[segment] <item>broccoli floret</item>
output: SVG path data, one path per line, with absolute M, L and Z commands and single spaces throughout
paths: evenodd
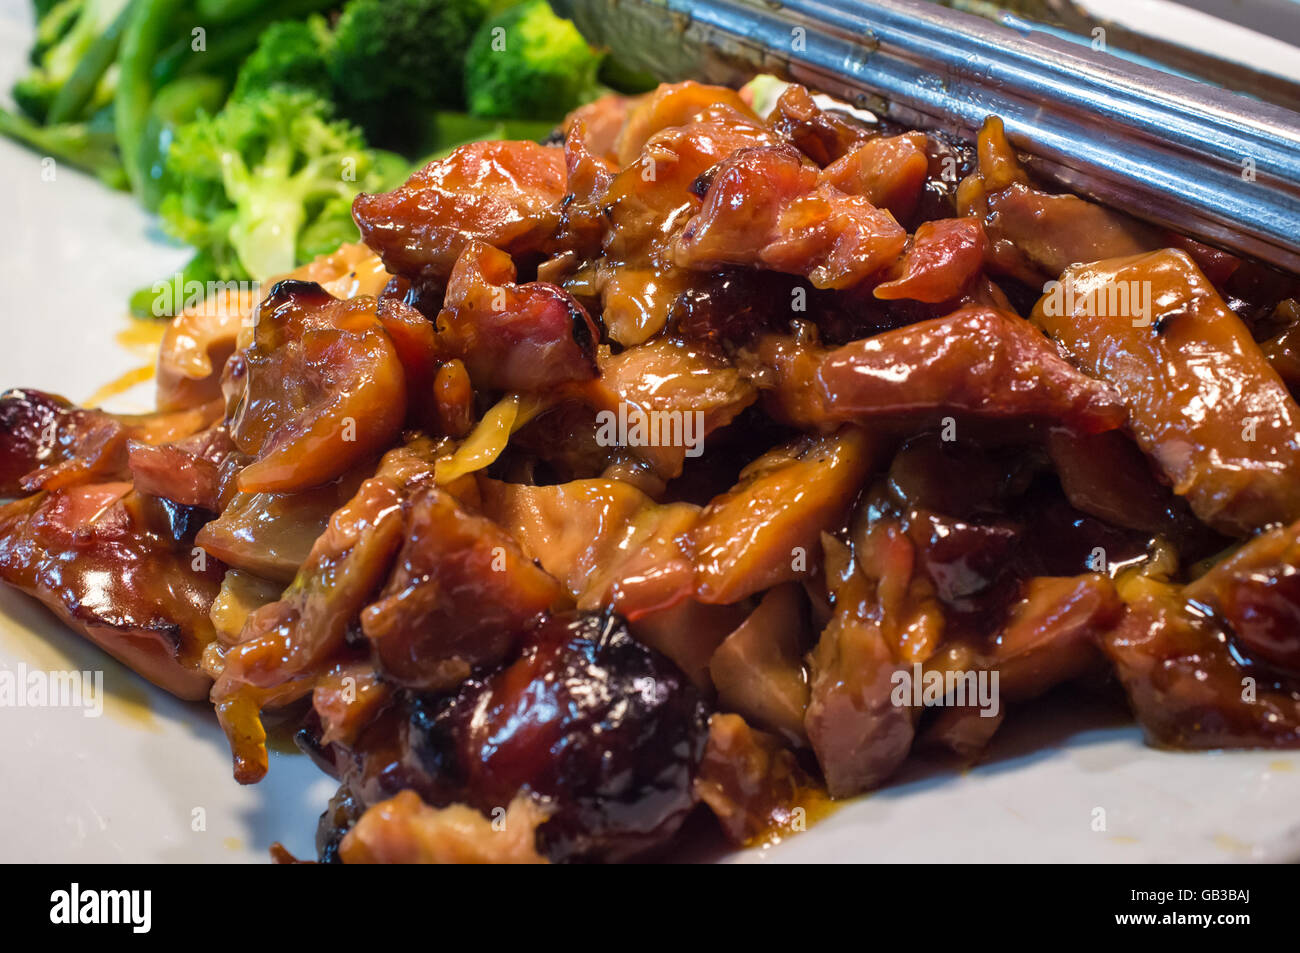
M 159 212 L 169 233 L 205 252 L 223 277 L 261 279 L 290 270 L 308 252 L 319 252 L 324 234 L 332 241 L 356 234 L 350 218 L 350 201 L 358 191 L 379 185 L 375 159 L 356 127 L 335 117 L 330 103 L 305 91 L 275 87 L 239 100 L 232 100 L 215 116 L 204 116 L 179 128 L 165 161 L 169 186 Z M 310 249 L 301 249 L 303 234 L 310 235 Z
M 556 120 L 604 90 L 596 80 L 602 57 L 589 46 L 572 23 L 555 15 L 546 0 L 531 0 L 484 23 L 474 37 L 466 58 L 465 81 L 469 110 L 474 115 L 486 117 L 509 117 Z
M 25 113 L 39 122 L 46 122 L 56 100 L 75 76 L 78 87 L 69 98 L 64 111 L 77 114 L 57 117 L 53 121 L 87 117 L 112 100 L 116 73 L 110 68 L 120 33 L 120 21 L 130 0 L 64 0 L 48 9 L 38 25 L 32 68 L 15 83 L 12 92 L 15 101 Z
M 330 57 L 330 70 L 337 97 L 349 117 L 361 124 L 372 142 L 389 147 L 412 147 L 419 139 L 418 130 L 434 107 L 460 108 L 463 100 L 463 62 L 470 40 L 489 12 L 489 0 L 352 0 L 344 8 L 335 28 L 334 47 Z
M 233 93 L 234 98 L 241 99 L 276 85 L 302 89 L 326 98 L 332 98 L 332 87 L 327 64 L 327 53 L 332 43 L 332 37 L 324 17 L 313 16 L 305 21 L 286 21 L 273 24 L 263 32 L 257 48 L 241 66 Z

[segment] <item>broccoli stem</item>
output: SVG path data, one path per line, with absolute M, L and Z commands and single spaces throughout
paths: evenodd
M 152 69 L 166 32 L 174 17 L 184 6 L 185 0 L 133 0 L 131 11 L 121 39 L 118 85 L 115 100 L 115 124 L 122 163 L 133 191 L 143 197 L 147 172 L 143 165 L 145 134 L 153 92 Z
M 44 156 L 48 156 L 94 175 L 112 188 L 118 189 L 126 187 L 125 175 L 114 148 L 115 144 L 113 135 L 107 131 L 101 132 L 84 123 L 77 123 L 43 126 L 0 108 L 0 134 L 23 143 Z

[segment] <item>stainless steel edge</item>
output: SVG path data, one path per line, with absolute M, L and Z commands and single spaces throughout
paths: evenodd
M 690 78 L 734 84 L 761 70 L 804 83 L 909 124 L 971 135 L 988 115 L 1002 116 L 1014 145 L 1035 157 L 1035 172 L 1060 185 L 1225 248 L 1300 272 L 1300 113 L 1140 66 L 1039 32 L 1021 33 L 983 19 L 917 0 L 555 0 L 593 42 L 609 47 L 626 62 L 668 80 Z

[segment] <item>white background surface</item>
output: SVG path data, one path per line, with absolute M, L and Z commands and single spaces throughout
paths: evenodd
M 917 762 L 893 786 L 858 801 L 776 848 L 733 856 L 740 861 L 817 860 L 910 861 L 1074 860 L 1095 862 L 1276 860 L 1300 857 L 1300 753 L 1175 754 L 1144 748 L 1134 727 L 1114 725 L 1113 712 L 1078 696 L 1022 713 L 999 738 L 987 763 L 969 771 Z M 103 670 L 110 698 L 104 718 L 85 718 L 79 711 L 0 708 L 0 861 L 266 861 L 268 844 L 278 839 L 300 856 L 311 856 L 315 821 L 333 787 L 303 756 L 273 754 L 268 780 L 248 789 L 232 781 L 226 745 L 207 706 L 178 703 L 67 631 L 32 600 L 0 587 L 0 667 L 33 666 L 48 670 Z M 33 385 L 82 401 L 102 385 L 143 362 L 119 343 L 128 292 L 174 270 L 187 256 L 159 240 L 133 202 L 70 170 L 59 170 L 55 182 L 41 181 L 39 157 L 0 140 L 0 283 L 4 305 L 0 387 Z M 21 67 L 29 39 L 26 0 L 0 0 L 0 85 L 6 87 Z M 113 403 L 116 409 L 145 410 L 151 395 L 146 386 Z M 1092 829 L 1096 808 L 1106 811 L 1106 831 Z M 203 812 L 205 830 L 193 830 L 197 810 Z

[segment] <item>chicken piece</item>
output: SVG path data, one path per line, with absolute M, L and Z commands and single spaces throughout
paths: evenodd
M 378 599 L 361 613 L 361 625 L 384 677 L 403 686 L 424 691 L 448 691 L 466 679 L 475 667 L 499 663 L 512 652 L 533 616 L 568 602 L 558 582 L 524 555 L 514 540 L 490 520 L 467 512 L 447 491 L 427 487 L 412 500 L 397 565 Z
M 317 539 L 326 528 L 332 514 L 352 498 L 367 473 L 359 469 L 323 486 L 292 493 L 236 493 L 218 517 L 205 525 L 196 538 L 197 545 L 226 564 L 284 584 L 294 579 L 307 559 Z
M 1267 530 L 1250 540 L 1234 553 L 1219 562 L 1185 588 L 1186 597 L 1228 624 L 1235 639 L 1248 655 L 1294 674 L 1300 674 L 1300 522 Z
M 158 410 L 168 412 L 197 406 L 222 397 L 221 378 L 225 363 L 235 352 L 240 331 L 249 326 L 257 303 L 254 286 L 233 282 L 219 282 L 203 300 L 190 302 L 167 326 L 160 347 L 156 374 Z M 334 252 L 304 264 L 284 277 L 318 283 L 336 297 L 347 298 L 363 295 L 377 295 L 389 278 L 377 256 L 361 243 L 347 243 Z
M 215 513 L 221 511 L 233 491 L 237 473 L 249 460 L 237 450 L 230 437 L 228 428 L 222 423 L 178 441 L 161 444 L 151 444 L 133 440 L 128 442 L 128 463 L 133 483 L 138 491 L 188 506 L 198 507 Z
M 758 362 L 772 372 L 767 381 L 767 407 L 777 419 L 805 428 L 830 428 L 848 421 L 878 421 L 910 425 L 955 414 L 998 420 L 1017 419 L 1048 421 L 1085 434 L 1115 429 L 1124 423 L 1126 411 L 1110 387 L 1078 373 L 1031 324 L 1013 315 L 987 308 L 964 308 L 944 318 L 928 320 L 829 350 L 770 336 L 759 343 Z
M 699 511 L 689 504 L 659 504 L 636 487 L 616 479 L 587 479 L 546 486 L 520 485 L 480 479 L 483 512 L 506 531 L 534 561 L 563 584 L 580 609 L 598 609 L 617 605 L 621 614 L 635 619 L 652 610 L 677 604 L 692 593 L 694 572 L 687 535 Z
M 894 262 L 906 245 L 906 234 L 889 213 L 878 209 L 863 197 L 848 195 L 821 181 L 817 169 L 789 145 L 744 149 L 722 162 L 713 174 L 703 206 L 673 244 L 673 260 L 679 267 L 709 271 L 725 265 L 753 266 L 806 276 L 816 288 L 847 288 L 877 273 Z
M 809 658 L 811 693 L 804 726 L 832 797 L 839 798 L 859 794 L 884 782 L 903 762 L 913 745 L 915 709 L 894 704 L 891 696 L 899 673 L 910 674 L 895 657 L 881 623 L 886 619 L 879 581 L 868 578 L 851 559 L 839 559 L 839 566 L 827 566 L 827 583 L 834 597 L 833 615 Z M 896 628 L 902 620 L 895 618 L 890 621 Z
M 449 278 L 444 306 L 437 320 L 438 346 L 445 355 L 461 360 L 478 388 L 517 391 L 543 390 L 570 382 L 594 379 L 598 374 L 595 351 L 600 332 L 582 305 L 561 288 L 540 281 L 514 285 L 515 269 L 508 255 L 479 242 L 468 243 Z
M 184 411 L 131 416 L 78 408 L 60 396 L 30 389 L 13 389 L 0 394 L 0 498 L 81 484 L 129 479 L 128 446 L 131 441 L 156 445 L 185 438 L 206 427 L 220 411 L 216 404 Z
M 964 761 L 974 761 L 983 753 L 1006 718 L 1006 708 L 999 708 L 994 714 L 979 706 L 954 704 L 933 710 L 918 741 L 918 747 L 946 749 Z
M 626 96 L 610 93 L 580 107 L 568 114 L 561 127 L 567 141 L 578 129 L 586 150 L 613 165 L 617 162 L 615 144 L 626 122 L 633 100 Z
M 334 513 L 299 571 L 280 599 L 255 611 L 248 619 L 237 645 L 226 652 L 211 695 L 219 720 L 231 744 L 236 778 L 242 784 L 261 780 L 267 769 L 266 734 L 260 720 L 261 708 L 282 706 L 309 693 L 343 643 L 347 630 L 381 584 L 403 540 L 403 503 L 414 487 L 432 479 L 432 451 L 421 443 L 390 450 L 375 476 L 363 482 L 350 501 Z
M 876 298 L 884 300 L 906 299 L 934 304 L 956 300 L 966 293 L 981 274 L 987 241 L 978 219 L 957 218 L 925 222 L 918 227 L 905 253 L 889 274 L 889 280 L 876 286 L 873 293 Z
M 337 743 L 347 746 L 354 744 L 361 730 L 392 702 L 393 690 L 368 663 L 357 662 L 341 664 L 322 676 L 316 683 L 312 692 L 312 710 L 319 719 L 322 730 L 319 743 L 326 745 Z
M 1077 367 L 1111 385 L 1125 401 L 1134 437 L 1178 495 L 1185 497 L 1198 518 L 1223 533 L 1240 536 L 1273 522 L 1291 522 L 1300 516 L 1300 410 L 1248 331 L 1184 252 L 1168 250 L 1070 268 L 1034 309 L 1033 320 L 1054 337 Z
M 402 367 L 407 396 L 407 427 L 436 435 L 443 433 L 437 402 L 436 378 L 446 358 L 438 343 L 434 323 L 402 298 L 381 297 L 378 303 L 377 314 L 381 325 L 392 343 Z
M 788 583 L 771 589 L 742 624 L 727 636 L 711 657 L 708 671 L 717 690 L 719 707 L 735 712 L 764 729 L 778 733 L 788 744 L 807 745 L 803 721 L 809 698 L 808 681 L 802 659 L 807 626 L 800 588 L 796 584 Z
M 359 194 L 353 201 L 353 213 L 365 244 L 378 253 L 389 271 L 419 282 L 439 282 L 447 277 L 468 242 L 477 239 L 515 256 L 537 251 L 558 226 L 558 206 L 567 189 L 563 150 L 530 142 L 490 141 L 461 146 L 444 159 L 433 161 L 414 174 L 403 186 L 384 194 Z
M 559 228 L 554 243 L 560 254 L 551 263 L 539 266 L 538 277 L 542 280 L 551 280 L 547 268 L 559 268 L 561 260 L 566 260 L 564 271 L 569 274 L 578 259 L 588 259 L 599 256 L 608 220 L 601 206 L 618 170 L 613 162 L 594 151 L 589 142 L 591 135 L 582 119 L 574 119 L 568 124 L 564 149 L 567 180 L 567 193 L 562 205 Z
M 803 86 L 791 84 L 782 91 L 765 122 L 819 166 L 827 166 L 879 135 L 877 129 L 858 120 L 846 112 L 819 106 L 814 96 Z
M 592 201 L 606 222 L 602 258 L 591 267 L 590 273 L 565 285 L 577 295 L 589 294 L 600 297 L 602 319 L 612 340 L 626 348 L 647 341 L 665 326 L 674 302 L 699 279 L 698 275 L 673 263 L 672 242 L 699 208 L 711 170 L 721 161 L 742 149 L 773 144 L 780 141 L 769 129 L 731 110 L 716 116 L 661 131 L 647 141 L 642 151 L 610 181 L 603 195 Z
M 849 195 L 859 196 L 877 208 L 887 211 L 898 221 L 908 222 L 916 212 L 929 170 L 926 136 L 918 131 L 895 136 L 873 138 L 852 149 L 824 169 L 819 181 Z
M 711 118 L 721 114 L 731 113 L 747 122 L 758 124 L 758 119 L 749 107 L 734 90 L 720 86 L 713 86 L 687 81 L 682 83 L 660 85 L 656 90 L 632 102 L 614 146 L 614 157 L 619 167 L 626 167 L 635 161 L 652 138 L 661 131 L 699 121 L 702 116 Z
M 207 613 L 220 585 L 223 569 L 216 561 L 198 558 L 184 539 L 177 539 L 150 525 L 147 507 L 127 482 L 69 486 L 0 506 L 0 578 L 42 602 L 62 620 L 143 677 L 179 697 L 191 700 L 204 698 L 211 681 L 199 666 L 203 651 L 215 636 Z
M 1127 435 L 1118 430 L 1085 436 L 1056 428 L 1048 434 L 1046 446 L 1069 502 L 1077 509 L 1118 526 L 1172 537 L 1179 533 L 1180 517 L 1172 491 L 1157 480 L 1147 459 Z
M 669 661 L 631 638 L 621 620 L 612 614 L 578 613 L 543 618 L 524 635 L 516 657 L 500 670 L 466 682 L 450 697 L 421 703 L 411 723 L 415 756 L 437 770 L 422 795 L 432 804 L 462 802 L 485 812 L 507 804 L 525 789 L 546 800 L 553 813 L 538 830 L 537 849 L 551 860 L 621 860 L 661 845 L 674 834 L 695 803 L 692 787 L 706 736 L 704 711 L 698 695 Z
M 873 442 L 859 428 L 847 427 L 829 436 L 803 438 L 769 452 L 743 469 L 736 487 L 707 505 L 694 529 L 697 599 L 708 604 L 729 604 L 784 582 L 799 581 L 816 568 L 819 536 L 839 525 L 875 462 Z
M 1100 637 L 1120 620 L 1124 607 L 1109 579 L 1097 572 L 1069 578 L 1042 577 L 1029 580 L 1025 585 L 1022 598 L 1012 608 L 1007 621 L 993 640 L 991 649 L 981 662 L 981 667 L 999 672 L 999 689 L 1003 698 L 1012 701 L 1028 700 L 1096 668 L 1100 660 L 1096 647 Z
M 964 179 L 956 192 L 959 215 L 981 217 L 989 242 L 987 265 L 996 273 L 1007 274 L 1033 287 L 1058 278 L 1069 266 L 1152 251 L 1165 245 L 1160 232 L 1123 214 L 1070 194 L 1051 195 L 1034 188 L 1006 138 L 1002 120 L 989 116 L 978 135 L 978 171 Z
M 339 847 L 339 858 L 346 864 L 539 864 L 548 862 L 537 851 L 535 844 L 537 828 L 547 819 L 547 810 L 525 794 L 515 797 L 499 818 L 490 819 L 472 808 L 456 804 L 440 809 L 427 806 L 414 791 L 405 790 L 390 799 L 371 806 L 344 837 Z
M 709 661 L 720 642 L 744 620 L 744 609 L 701 604 L 695 597 L 695 569 L 691 531 L 700 513 L 699 507 L 686 503 L 659 504 L 632 485 L 617 479 L 585 479 L 547 486 L 516 485 L 481 479 L 484 513 L 502 526 L 546 571 L 562 582 L 581 609 L 612 609 L 627 618 L 636 639 L 668 656 L 701 690 L 712 690 L 708 672 Z
M 775 843 L 788 834 L 805 831 L 809 824 L 830 810 L 829 800 L 824 791 L 799 765 L 794 755 L 774 736 L 752 729 L 739 715 L 718 713 L 710 718 L 708 742 L 695 783 L 696 794 L 714 813 L 728 839 L 738 847 Z
M 1184 749 L 1251 748 L 1300 748 L 1300 686 L 1240 660 L 1230 639 L 1212 620 L 1188 611 L 1183 596 L 1176 587 L 1140 580 L 1123 594 L 1130 608 L 1122 622 L 1103 636 L 1102 646 L 1117 672 L 1149 744 Z
M 250 344 L 237 355 L 238 370 L 234 377 L 238 396 L 230 417 L 231 435 L 238 449 L 255 458 L 240 474 L 237 487 L 243 492 L 289 492 L 327 483 L 363 461 L 373 458 L 394 442 L 406 417 L 407 389 L 399 356 L 377 315 L 375 298 L 367 297 L 339 300 L 329 295 L 320 285 L 294 281 L 279 282 L 260 305 Z
M 707 435 L 730 423 L 757 398 L 757 391 L 738 370 L 701 349 L 665 337 L 614 355 L 604 352 L 599 357 L 600 375 L 594 381 L 570 388 L 568 392 L 597 410 L 597 439 L 603 446 L 622 447 L 648 463 L 665 481 L 681 475 L 686 458 L 701 456 Z

